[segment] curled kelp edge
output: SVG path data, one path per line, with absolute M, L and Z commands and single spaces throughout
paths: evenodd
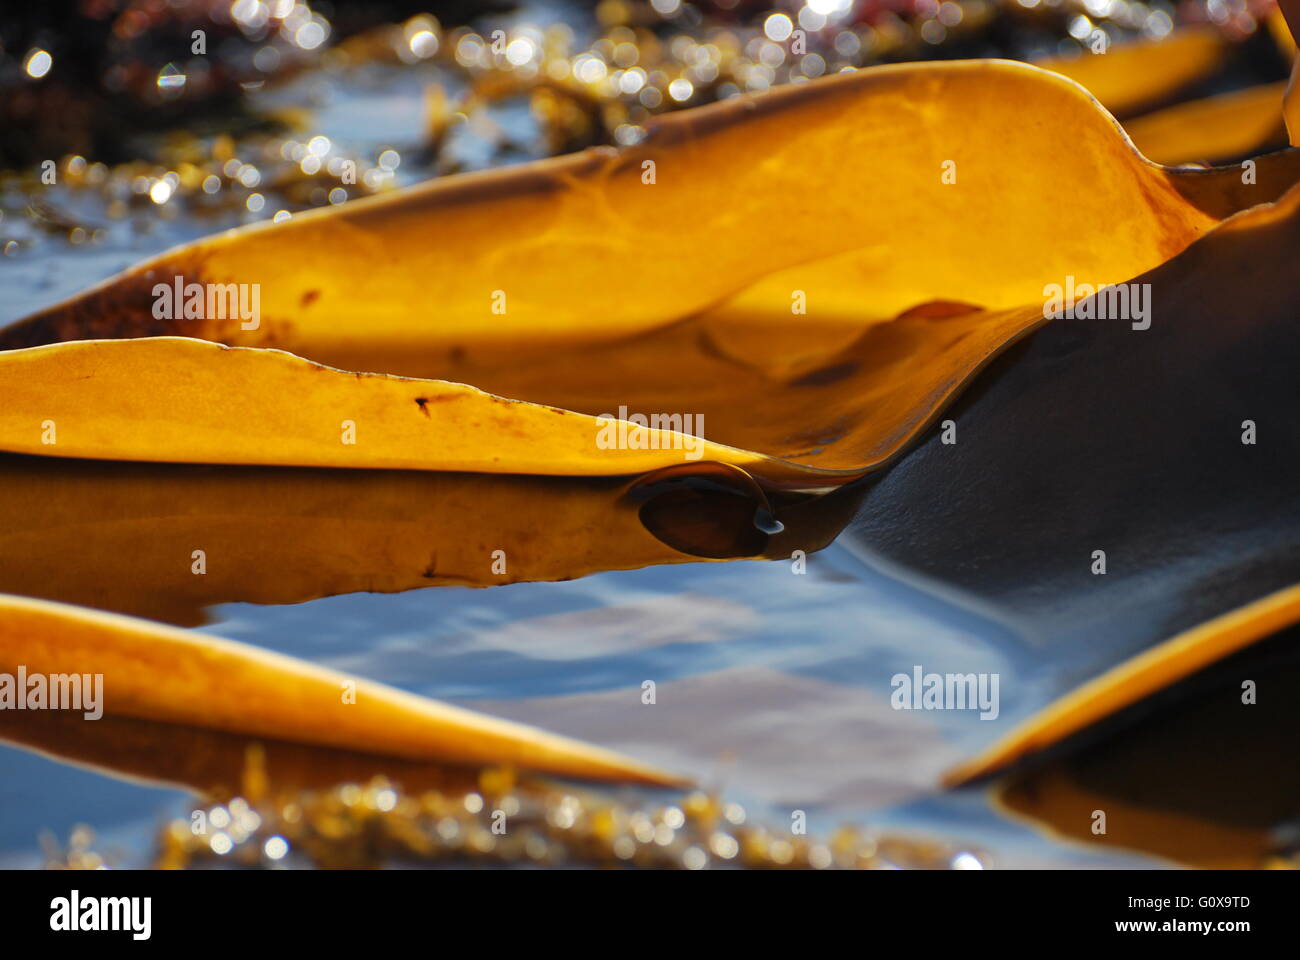
M 1071 55 L 1043 57 L 1034 61 L 1036 65 L 1095 89 L 1094 96 L 1116 115 L 1127 116 L 1141 109 L 1149 109 L 1170 99 L 1186 88 L 1214 73 L 1225 61 L 1228 45 L 1222 32 L 1207 24 L 1182 27 L 1159 39 L 1131 41 L 1108 46 L 1100 52 L 1077 50 Z
M 235 347 L 191 337 L 142 337 L 131 340 L 78 340 L 0 352 L 6 393 L 28 391 L 33 399 L 26 405 L 11 398 L 0 416 L 0 447 L 13 453 L 84 459 L 140 460 L 153 463 L 229 463 L 286 466 L 384 468 L 568 476 L 627 476 L 700 460 L 730 464 L 760 474 L 771 483 L 805 489 L 812 478 L 831 485 L 853 479 L 860 471 L 808 467 L 665 429 L 627 425 L 645 441 L 642 446 L 597 446 L 598 434 L 612 423 L 626 423 L 497 395 L 457 382 L 346 371 L 266 347 Z M 371 434 L 364 442 L 342 442 L 338 425 L 350 422 Z M 158 379 L 139 402 L 129 397 L 145 371 Z M 382 406 L 383 415 L 366 421 L 360 413 L 368 403 Z M 128 415 L 130 406 L 147 406 L 152 414 L 143 418 Z M 177 432 L 173 420 L 176 411 L 192 411 Z M 43 423 L 55 424 L 55 442 L 49 441 Z M 304 410 L 311 410 L 312 429 L 303 429 Z M 512 445 L 496 445 L 503 433 L 513 437 Z M 442 414 L 447 401 L 458 408 L 454 415 Z M 465 421 L 465 404 L 479 421 Z M 243 395 L 250 381 L 256 393 Z M 688 456 L 698 444 L 698 459 Z M 406 409 L 404 420 L 392 415 Z
M 860 467 L 821 467 L 681 433 L 493 394 L 460 382 L 346 371 L 268 347 L 235 347 L 191 337 L 142 337 L 131 340 L 78 340 L 0 352 L 0 371 L 8 372 L 7 393 L 26 387 L 31 402 L 10 401 L 0 413 L 0 450 L 47 457 L 169 463 L 194 463 L 511 473 L 545 476 L 635 476 L 668 468 L 717 462 L 746 471 L 766 487 L 821 494 L 891 463 L 1003 352 L 1047 322 L 1039 307 L 1022 310 L 1016 328 L 956 376 L 946 377 L 880 454 L 866 456 Z M 481 438 L 461 420 L 434 423 L 444 401 L 471 405 L 479 418 L 496 419 L 512 444 L 494 446 L 495 432 Z M 385 404 L 385 416 L 363 422 L 369 435 L 364 445 L 339 443 L 338 425 L 351 419 L 359 432 L 364 403 Z M 643 437 L 643 445 L 598 447 L 597 435 L 610 424 L 625 424 Z M 157 374 L 157 382 L 140 402 L 129 398 L 143 368 Z M 175 411 L 192 411 L 181 433 L 172 428 Z M 145 416 L 126 416 L 124 407 L 143 405 L 153 412 Z M 327 399 L 335 410 L 313 405 L 307 399 Z M 312 429 L 302 424 L 305 409 L 312 411 Z M 55 443 L 46 433 L 49 422 L 56 426 Z M 331 377 L 323 390 L 316 374 Z M 220 370 L 211 361 L 226 357 Z M 390 415 L 406 409 L 404 420 Z
M 1125 121 L 1126 131 L 1142 152 L 1158 162 L 1175 165 L 1192 163 L 1215 162 L 1227 167 L 1234 158 L 1253 157 L 1258 168 L 1262 149 L 1282 150 L 1286 143 L 1285 124 L 1279 108 L 1286 85 L 1285 81 L 1244 88 L 1180 104 Z

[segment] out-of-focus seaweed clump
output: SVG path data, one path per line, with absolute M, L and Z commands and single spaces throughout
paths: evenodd
M 245 795 L 206 804 L 186 820 L 177 819 L 162 828 L 154 867 L 165 869 L 245 868 L 520 867 L 612 867 L 668 869 L 984 869 L 984 858 L 970 850 L 935 840 L 843 827 L 824 840 L 749 824 L 743 806 L 697 791 L 675 802 L 652 808 L 629 806 L 599 794 L 538 784 L 518 784 L 509 770 L 487 770 L 481 775 L 477 790 L 405 793 L 382 778 L 272 800 L 246 782 Z M 58 869 L 100 869 L 109 864 L 93 847 L 94 835 L 85 827 L 75 830 L 66 850 L 47 845 L 47 866 Z
M 1259 25 L 1273 8 L 1271 0 L 904 0 L 615 0 L 532 13 L 527 4 L 452 2 L 310 2 L 303 0 L 56 0 L 6 7 L 0 14 L 0 255 L 18 255 L 47 236 L 75 244 L 104 242 L 116 221 L 129 226 L 114 243 L 183 216 L 211 230 L 337 203 L 429 177 L 605 144 L 634 145 L 655 115 L 879 63 L 932 58 L 1082 56 L 1134 38 L 1160 39 L 1178 24 L 1209 23 L 1240 44 L 1226 75 L 1241 83 L 1280 79 L 1286 66 Z M 402 143 L 374 143 L 358 130 L 351 141 L 321 135 L 315 109 L 334 92 L 409 91 L 424 91 L 423 119 Z
M 238 131 L 266 126 L 266 119 L 248 108 L 244 94 L 318 64 L 333 43 L 390 18 L 401 18 L 433 6 L 445 22 L 457 24 L 472 14 L 507 8 L 503 2 L 341 2 L 312 4 L 309 0 L 45 0 L 39 3 L 6 4 L 0 10 L 0 169 L 14 169 L 72 153 L 112 164 L 139 158 L 138 136 L 182 127 L 196 132 Z

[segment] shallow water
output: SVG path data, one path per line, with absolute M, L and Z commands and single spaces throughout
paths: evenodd
M 746 805 L 752 817 L 780 830 L 795 809 L 806 811 L 811 833 L 849 822 L 933 835 L 981 851 L 993 866 L 1128 866 L 1154 862 L 1122 851 L 1099 854 L 1054 841 L 994 813 L 979 790 L 946 795 L 934 786 L 942 770 L 1001 736 L 1050 697 L 1042 655 L 1023 646 L 1011 629 L 954 598 L 880 569 L 841 542 L 809 557 L 804 575 L 785 562 L 694 563 L 603 573 L 568 582 L 521 584 L 480 589 L 441 587 L 390 595 L 353 594 L 286 606 L 221 605 L 201 629 L 329 665 L 414 691 L 601 744 L 690 775 Z M 159 821 L 189 811 L 184 792 L 122 780 L 0 745 L 0 867 L 39 865 L 39 833 L 65 839 L 75 823 L 92 825 L 105 852 L 119 851 L 122 864 L 145 862 Z M 183 218 L 154 222 L 146 235 L 107 221 L 103 244 L 76 248 L 40 237 L 20 256 L 0 258 L 0 326 L 36 311 L 163 249 L 240 221 L 198 222 Z M 379 73 L 363 84 L 309 76 L 274 98 L 314 104 L 314 130 L 340 144 L 372 152 L 391 147 L 412 156 L 421 116 L 422 78 L 410 69 L 396 79 Z M 1002 679 L 1001 715 L 985 722 L 972 712 L 891 710 L 890 677 L 917 664 L 947 672 L 997 673 Z M 496 120 L 526 141 L 530 116 L 521 103 L 499 108 Z M 470 169 L 499 161 L 468 136 L 454 150 Z M 53 199 L 94 220 L 94 201 L 57 193 Z M 406 183 L 429 172 L 405 161 L 397 174 Z M 655 705 L 641 704 L 641 687 L 647 679 L 658 685 Z
M 561 583 L 516 584 L 485 589 L 433 588 L 392 595 L 354 594 L 287 606 L 221 605 L 203 630 L 263 646 L 425 694 L 605 745 L 694 776 L 748 807 L 752 817 L 778 827 L 803 809 L 812 832 L 822 833 L 848 821 L 939 836 L 986 852 L 995 866 L 1123 864 L 1128 857 L 1100 857 L 1055 844 L 994 814 L 977 790 L 945 796 L 933 787 L 942 769 L 1008 730 L 1035 705 L 1035 663 L 993 622 L 867 566 L 840 545 L 810 556 L 806 575 L 795 575 L 785 562 L 699 563 L 606 573 Z M 39 830 L 65 837 L 76 822 L 93 825 L 105 850 L 123 846 L 129 861 L 141 857 L 161 816 L 186 812 L 185 793 L 127 783 L 12 748 L 0 748 L 0 865 L 35 865 Z M 917 664 L 942 664 L 945 671 L 999 673 L 1005 690 L 998 719 L 984 722 L 973 713 L 894 711 L 889 704 L 889 678 Z M 656 704 L 641 704 L 641 683 L 656 682 Z

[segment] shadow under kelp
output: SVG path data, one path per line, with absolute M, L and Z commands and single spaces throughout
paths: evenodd
M 1300 628 L 1292 627 L 1189 677 L 1071 737 L 1007 775 L 994 788 L 995 803 L 1002 811 L 1094 848 L 1121 848 L 1145 852 L 1194 866 L 1217 868 L 1255 867 L 1297 853 L 1297 826 L 1300 822 L 1300 765 L 1295 748 L 1300 741 Z
M 86 461 L 0 455 L 0 591 L 65 602 L 191 626 L 203 622 L 202 608 L 222 602 L 293 603 L 350 592 L 396 592 L 433 585 L 488 586 L 517 582 L 571 579 L 600 571 L 637 568 L 655 564 L 814 552 L 829 543 L 852 512 L 851 500 L 819 501 L 787 497 L 774 503 L 743 471 L 708 463 L 691 464 L 634 478 L 566 478 L 434 472 L 238 467 Z

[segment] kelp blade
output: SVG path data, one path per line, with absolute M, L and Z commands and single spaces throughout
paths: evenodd
M 90 607 L 188 626 L 203 623 L 205 607 L 228 602 L 286 604 L 351 592 L 395 592 L 434 586 L 493 586 L 525 581 L 566 580 L 602 571 L 669 563 L 752 556 L 789 557 L 796 548 L 811 554 L 831 541 L 851 515 L 851 506 L 838 500 L 773 504 L 720 465 L 703 463 L 637 478 L 566 478 L 411 471 L 287 469 L 131 463 L 0 455 L 0 591 Z M 754 525 L 759 508 L 777 514 L 784 531 L 769 535 Z
M 661 122 L 644 144 L 616 153 L 598 151 L 486 175 L 451 179 L 183 247 L 0 334 L 10 348 L 70 339 L 176 333 L 232 344 L 280 347 L 324 364 L 445 380 L 429 385 L 360 378 L 346 390 L 338 376 L 236 353 L 221 359 L 231 369 L 201 403 L 192 395 L 213 365 L 195 346 L 86 347 L 45 355 L 44 378 L 77 365 L 148 378 L 156 407 L 105 382 L 59 382 L 79 399 L 60 447 L 41 441 L 43 397 L 10 397 L 1 442 L 7 450 L 72 456 L 577 474 L 631 474 L 684 459 L 628 449 L 596 450 L 594 423 L 571 414 L 491 401 L 457 384 L 590 416 L 692 416 L 710 441 L 705 458 L 740 466 L 776 486 L 826 487 L 879 467 L 916 436 L 992 357 L 1042 321 L 1041 302 L 1043 283 L 1075 274 L 1113 283 L 1164 261 L 1238 206 L 1275 197 L 1294 177 L 1292 156 L 1270 162 L 1248 190 L 1236 170 L 1190 173 L 1154 167 L 1134 152 L 1111 118 L 1076 84 L 1021 63 L 978 61 L 884 67 L 675 116 Z M 181 277 L 185 283 L 260 283 L 262 316 L 256 330 L 242 330 L 238 318 L 157 320 L 154 291 Z M 334 437 L 350 407 L 364 407 L 371 439 L 347 450 Z M 1060 128 L 1050 137 L 1019 122 L 1027 102 Z M 24 366 L 34 355 L 10 352 L 0 362 Z M 161 370 L 172 363 L 187 375 L 164 383 Z M 1079 186 L 1070 203 L 1060 204 L 1062 182 Z M 170 411 L 185 411 L 199 429 L 186 430 Z M 455 396 L 454 416 L 430 400 Z M 999 189 L 1014 168 L 1018 190 Z M 1104 222 L 1107 243 L 1091 241 Z
M 0 670 L 16 677 L 21 666 L 29 678 L 79 675 L 102 676 L 101 706 L 105 714 L 177 724 L 459 766 L 504 766 L 563 776 L 658 785 L 679 784 L 679 779 L 608 751 L 522 725 L 496 719 L 229 640 L 197 635 L 135 619 L 6 595 L 0 599 Z
M 1249 88 L 1174 106 L 1126 121 L 1124 127 L 1136 146 L 1145 156 L 1159 163 L 1221 162 L 1287 146 L 1281 110 L 1282 97 L 1287 83 L 1275 83 Z
M 1209 25 L 1179 29 L 1163 39 L 1117 44 L 1097 53 L 1086 51 L 1076 55 L 1038 59 L 1037 65 L 1070 78 L 1085 87 L 1114 114 L 1123 116 L 1168 99 L 1180 90 L 1212 74 L 1224 62 L 1227 46 L 1221 33 Z
M 1248 643 L 1300 616 L 1291 591 L 1300 580 L 1300 509 L 1293 480 L 1300 465 L 1300 439 L 1286 424 L 1294 402 L 1294 369 L 1299 361 L 1293 321 L 1300 304 L 1289 266 L 1300 253 L 1300 189 L 1276 203 L 1241 212 L 1159 269 L 1136 279 L 1152 307 L 1149 327 L 1122 316 L 1053 320 L 992 364 L 976 386 L 947 410 L 958 442 L 947 444 L 938 429 L 865 487 L 858 512 L 843 539 L 864 556 L 920 577 L 1007 624 L 1045 680 L 1031 688 L 1040 708 L 1171 637 L 1187 634 L 1187 656 L 1221 656 L 1236 641 Z M 1186 672 L 1156 650 L 1151 674 L 1122 673 L 1116 688 L 1099 681 L 1102 699 L 1083 698 L 1065 715 L 1086 726 L 1107 714 L 1113 693 L 1143 696 Z M 1248 630 L 1231 612 L 1259 602 L 1266 615 Z M 976 761 L 953 777 L 955 783 L 998 765 Z M 1019 748 L 995 754 L 1009 761 Z

